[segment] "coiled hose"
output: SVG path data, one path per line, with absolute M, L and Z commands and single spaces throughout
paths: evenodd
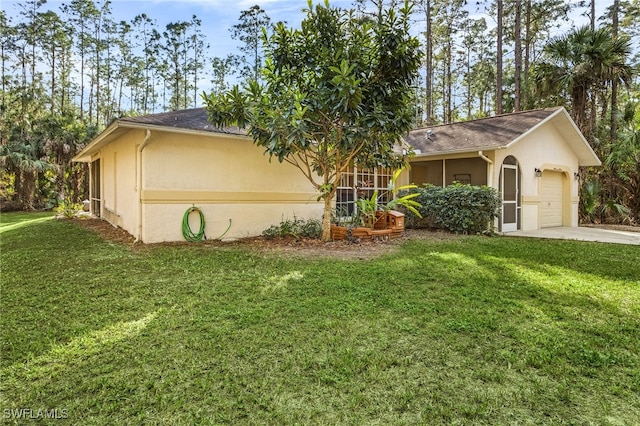
M 205 232 L 205 227 L 206 225 L 204 216 L 201 210 L 195 206 L 186 210 L 183 217 L 182 226 L 182 233 L 185 239 L 190 242 L 195 242 L 202 241 L 203 238 L 206 239 Z M 198 212 L 200 220 L 200 227 L 198 233 L 194 233 L 191 229 L 189 222 L 189 217 L 192 212 Z

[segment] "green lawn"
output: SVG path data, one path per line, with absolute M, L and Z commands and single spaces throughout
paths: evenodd
M 0 417 L 9 422 L 53 412 L 67 418 L 66 424 L 407 424 L 525 424 L 638 425 L 640 420 L 640 253 L 637 247 L 593 243 L 506 238 L 462 237 L 444 241 L 415 241 L 404 244 L 398 252 L 373 260 L 303 259 L 210 245 L 131 247 L 107 242 L 71 221 L 41 220 L 42 216 L 1 215 L 1 352 Z

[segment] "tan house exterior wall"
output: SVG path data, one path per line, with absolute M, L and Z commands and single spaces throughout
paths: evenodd
M 541 177 L 536 176 L 535 169 L 551 171 L 563 172 L 563 226 L 578 226 L 579 183 L 574 177 L 574 173 L 578 173 L 578 160 L 575 154 L 557 131 L 550 123 L 527 135 L 507 149 L 495 151 L 495 173 L 493 179 L 493 186 L 499 189 L 500 166 L 507 156 L 512 155 L 518 160 L 520 172 L 521 186 L 521 230 L 535 230 L 541 228 L 541 201 L 540 194 Z
M 140 130 L 129 132 L 113 142 L 103 147 L 96 155 L 92 156 L 92 161 L 100 159 L 102 211 L 98 214 L 111 223 L 124 229 L 133 235 L 136 235 L 137 192 L 136 187 L 136 144 L 141 142 L 144 137 L 144 132 Z
M 145 130 L 131 130 L 104 147 L 92 159 L 101 158 L 102 180 L 103 217 L 113 224 L 121 227 L 146 243 L 184 240 L 181 227 L 184 212 L 194 205 L 200 208 L 206 220 L 205 232 L 208 238 L 217 238 L 226 230 L 231 218 L 231 227 L 224 238 L 229 239 L 258 235 L 269 226 L 279 224 L 282 219 L 303 218 L 322 218 L 322 204 L 317 202 L 317 193 L 311 184 L 297 169 L 287 163 L 269 162 L 262 149 L 253 145 L 249 138 L 214 134 L 192 134 L 152 131 L 145 144 Z M 192 216 L 192 230 L 198 231 L 197 215 Z M 143 182 L 139 193 L 137 179 Z

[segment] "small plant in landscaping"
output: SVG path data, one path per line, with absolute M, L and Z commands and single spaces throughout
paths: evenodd
M 332 210 L 331 215 L 331 223 L 337 226 L 353 226 L 354 223 L 359 223 L 359 219 L 356 214 L 350 214 L 346 206 L 342 206 L 336 208 Z
M 376 189 L 370 198 L 359 198 L 356 202 L 358 212 L 362 225 L 373 229 L 377 220 L 381 218 L 376 216 L 377 211 L 389 212 L 391 210 L 400 206 L 411 212 L 418 217 L 422 217 L 420 211 L 418 210 L 421 206 L 420 202 L 415 200 L 420 194 L 411 192 L 395 197 L 386 203 L 382 203 Z M 412 184 L 399 187 L 395 187 L 396 180 L 404 169 L 397 169 L 388 185 L 388 191 L 406 191 L 418 188 L 417 185 Z
M 68 219 L 74 218 L 77 213 L 82 210 L 83 207 L 82 204 L 74 203 L 69 200 L 61 200 L 55 210 L 58 214 Z
M 315 219 L 309 219 L 305 221 L 294 216 L 293 219 L 283 219 L 279 225 L 273 225 L 262 232 L 262 236 L 267 239 L 272 239 L 278 237 L 292 237 L 297 239 L 302 238 L 307 238 L 320 239 L 322 231 L 322 226 L 321 222 Z

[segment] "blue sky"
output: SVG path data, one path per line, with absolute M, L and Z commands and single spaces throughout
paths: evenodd
M 239 22 L 239 17 L 242 11 L 246 10 L 258 3 L 267 13 L 273 22 L 284 21 L 291 27 L 298 27 L 304 16 L 302 10 L 307 7 L 307 0 L 111 0 L 112 18 L 116 21 L 130 21 L 136 16 L 143 13 L 156 21 L 160 31 L 164 30 L 168 22 L 189 21 L 194 14 L 202 21 L 201 29 L 210 45 L 207 55 L 210 59 L 217 56 L 222 58 L 231 53 L 237 53 L 238 42 L 231 39 L 229 28 Z M 571 19 L 555 30 L 552 36 L 563 34 L 573 25 L 583 25 L 588 22 L 587 18 L 581 15 L 585 9 L 579 8 L 573 12 Z M 20 0 L 0 0 L 0 6 L 15 23 L 19 21 Z M 477 9 L 484 10 L 484 4 L 490 1 L 468 0 L 470 15 L 477 19 L 481 14 Z M 61 13 L 61 6 L 71 0 L 48 0 L 41 10 L 49 9 Z M 598 0 L 596 4 L 597 8 L 597 15 L 601 16 L 605 8 L 612 4 L 613 0 Z M 354 0 L 330 0 L 331 6 L 351 8 Z M 206 91 L 210 85 L 209 77 L 202 81 L 200 86 Z M 492 18 L 488 18 L 487 23 L 490 27 L 496 25 Z M 325 0 L 313 0 L 314 5 Z M 580 0 L 567 0 L 575 4 Z M 101 4 L 103 0 L 93 0 Z
M 301 10 L 307 7 L 307 0 L 112 0 L 112 11 L 114 20 L 119 21 L 123 20 L 130 21 L 138 14 L 145 13 L 151 18 L 156 20 L 161 31 L 168 22 L 189 21 L 194 14 L 202 20 L 202 30 L 207 36 L 210 46 L 210 57 L 216 56 L 223 57 L 236 50 L 237 43 L 231 39 L 229 29 L 237 23 L 241 12 L 258 3 L 267 13 L 273 22 L 286 21 L 289 26 L 297 27 L 304 16 Z M 19 10 L 19 1 L 13 0 L 0 0 L 0 7 L 8 12 L 8 15 L 17 19 Z M 69 1 L 53 0 L 48 0 L 42 9 L 51 9 L 59 12 L 62 4 Z M 331 5 L 341 7 L 350 8 L 353 0 L 330 0 Z M 605 7 L 611 4 L 611 0 L 599 0 L 597 4 L 599 16 Z M 586 18 L 580 16 L 580 12 L 575 12 L 574 21 L 585 22 Z M 473 15 L 476 3 L 489 3 L 481 1 L 468 1 Z M 313 0 L 315 4 L 324 0 Z M 579 0 L 570 0 L 573 4 Z M 493 23 L 489 20 L 489 26 Z
M 298 26 L 304 16 L 301 10 L 307 7 L 307 0 L 112 0 L 112 18 L 118 22 L 123 20 L 130 21 L 137 15 L 145 13 L 152 19 L 157 21 L 159 30 L 163 30 L 168 22 L 187 21 L 195 14 L 202 22 L 202 31 L 207 35 L 207 39 L 210 44 L 210 55 L 222 57 L 235 51 L 237 45 L 235 41 L 231 39 L 229 29 L 238 22 L 241 11 L 248 9 L 254 5 L 259 4 L 267 13 L 273 22 L 285 21 L 291 26 Z M 14 18 L 14 24 L 18 19 L 20 1 L 12 0 L 0 0 L 0 8 L 6 11 L 9 16 Z M 63 3 L 68 3 L 68 0 L 47 0 L 42 10 L 50 9 L 59 13 Z M 350 7 L 352 0 L 331 0 L 330 5 L 341 7 Z M 324 0 L 313 0 L 315 4 Z M 103 0 L 93 0 L 99 3 Z
M 202 30 L 210 44 L 210 55 L 222 57 L 236 50 L 236 41 L 232 40 L 229 29 L 234 25 L 238 23 L 241 12 L 257 4 L 264 9 L 273 22 L 284 21 L 293 26 L 298 26 L 304 16 L 301 10 L 307 6 L 307 0 L 113 0 L 112 8 L 114 16 L 120 20 L 130 20 L 138 14 L 145 13 L 153 19 L 157 19 L 160 28 L 164 29 L 165 25 L 172 21 L 189 20 L 194 14 L 202 20 Z M 334 0 L 330 3 L 335 6 L 347 6 L 351 5 L 351 0 Z

